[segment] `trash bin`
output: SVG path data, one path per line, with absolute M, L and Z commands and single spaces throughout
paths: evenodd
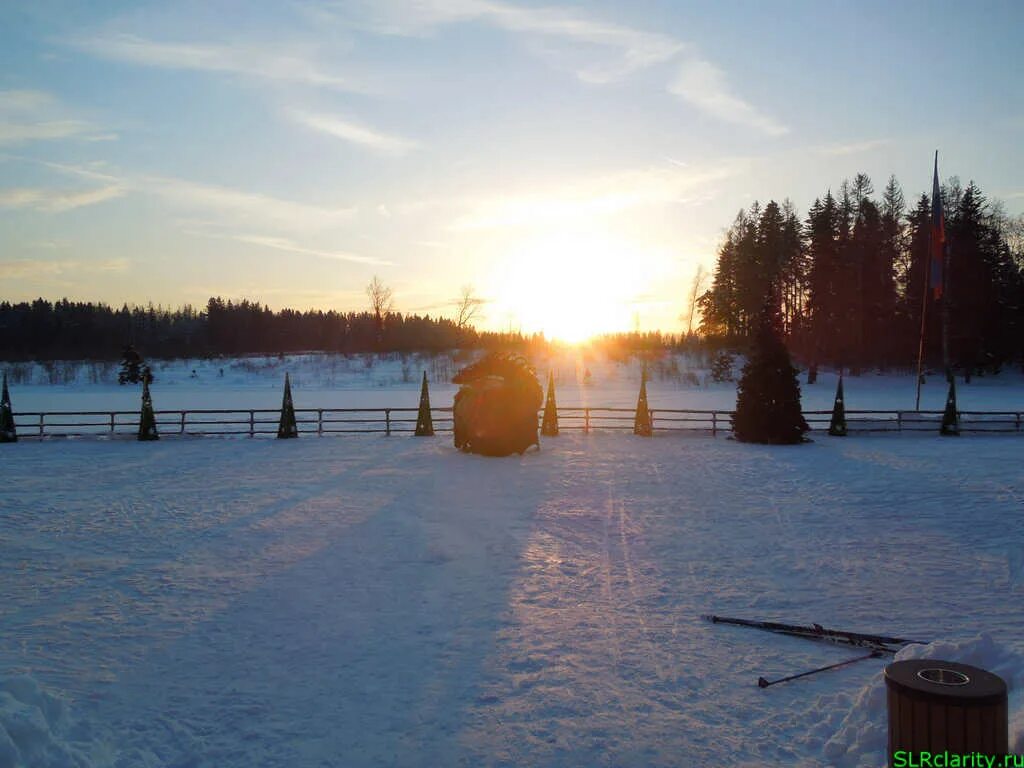
M 892 766 L 897 751 L 1002 754 L 1008 752 L 1007 684 L 998 676 L 985 670 L 965 664 L 928 659 L 896 661 L 887 666 L 884 673 L 887 691 L 889 761 Z

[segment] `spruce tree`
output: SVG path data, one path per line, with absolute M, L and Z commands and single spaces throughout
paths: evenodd
M 137 437 L 139 441 L 154 441 L 159 439 L 153 406 L 149 388 L 149 382 L 146 378 L 142 379 L 143 384 L 142 401 L 139 429 Z
M 772 301 L 768 301 L 762 310 L 756 335 L 737 388 L 737 405 L 732 421 L 733 432 L 739 441 L 772 444 L 791 444 L 804 442 L 803 435 L 809 428 L 802 415 L 800 401 L 800 391 L 796 369 L 792 364 L 778 327 L 778 317 Z
M 16 430 L 10 398 L 8 389 L 6 373 L 4 372 L 2 382 L 2 392 L 0 392 L 0 443 L 13 442 L 17 442 L 17 437 Z
M 950 379 L 948 393 L 940 430 L 940 434 L 944 436 L 957 436 L 960 432 L 956 398 L 955 381 Z
M 832 436 L 847 436 L 847 427 L 845 411 L 845 405 L 842 374 L 840 374 L 833 407 L 828 434 Z
M 298 434 L 296 417 L 292 399 L 289 375 L 286 373 L 285 383 L 281 414 L 277 436 L 280 439 L 298 438 Z
M 427 377 L 425 370 L 422 377 L 421 393 L 414 436 L 434 436 L 434 431 L 429 397 Z
M 140 383 L 143 379 L 143 360 L 140 354 L 129 344 L 124 348 L 122 358 L 121 369 L 118 375 L 118 382 L 122 385 L 129 383 L 136 384 Z
M 646 365 L 642 368 L 641 386 L 635 414 L 634 427 L 634 434 L 647 437 L 653 436 L 653 423 L 648 404 L 646 385 L 647 375 Z
M 546 400 L 543 416 L 541 431 L 542 436 L 557 436 L 559 433 L 558 420 L 553 371 L 550 370 Z

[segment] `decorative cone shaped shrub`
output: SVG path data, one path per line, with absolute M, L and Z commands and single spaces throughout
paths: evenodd
M 11 403 L 8 389 L 6 373 L 3 373 L 2 392 L 0 395 L 0 443 L 13 442 L 17 442 L 17 436 Z
M 845 411 L 843 380 L 842 374 L 840 374 L 835 397 L 828 434 L 832 436 L 847 436 L 847 427 Z
M 452 380 L 461 387 L 454 397 L 453 415 L 455 447 L 463 451 L 492 456 L 505 456 L 515 453 L 521 454 L 532 445 L 538 445 L 538 411 L 543 400 L 543 391 L 531 366 L 521 355 L 492 353 L 460 371 Z
M 797 373 L 777 327 L 777 319 L 769 303 L 762 311 L 755 339 L 737 387 L 737 403 L 732 422 L 735 438 L 744 442 L 775 444 L 792 444 L 804 442 L 803 435 L 809 428 L 802 415 Z
M 159 439 L 149 386 L 149 382 L 147 378 L 143 378 L 142 403 L 138 436 L 138 441 L 153 441 Z
M 636 410 L 634 424 L 634 434 L 649 437 L 653 435 L 653 424 L 651 414 L 649 409 L 646 386 L 647 374 L 646 364 L 642 369 L 641 384 Z
M 559 432 L 554 380 L 553 375 L 553 371 L 549 371 L 549 378 L 545 405 L 542 422 L 541 433 L 544 436 L 558 436 Z
M 286 372 L 283 400 L 277 438 L 282 439 L 297 438 L 298 434 L 296 417 L 291 392 L 289 374 Z
M 427 377 L 425 370 L 423 373 L 419 407 L 414 435 L 417 436 L 434 436 L 434 432 L 429 397 Z
M 940 430 L 940 434 L 946 436 L 955 436 L 959 435 L 959 423 L 956 399 L 955 381 L 951 379 L 950 381 L 948 393 Z

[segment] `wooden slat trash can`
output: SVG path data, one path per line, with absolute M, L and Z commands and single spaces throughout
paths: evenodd
M 885 668 L 885 680 L 887 689 L 889 765 L 895 765 L 895 752 L 968 753 L 1006 754 L 1008 750 L 1007 686 L 999 676 L 979 668 L 964 664 L 928 659 L 896 661 Z

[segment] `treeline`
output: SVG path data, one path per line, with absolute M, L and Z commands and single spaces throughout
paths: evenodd
M 479 333 L 473 328 L 459 328 L 449 319 L 393 312 L 380 319 L 370 312 L 272 310 L 258 302 L 211 298 L 202 310 L 188 305 L 175 309 L 123 305 L 117 309 L 103 303 L 35 300 L 30 303 L 0 302 L 0 357 L 10 360 L 47 359 L 119 359 L 125 346 L 130 344 L 148 358 L 254 354 L 275 354 L 304 351 L 369 352 L 440 351 L 462 345 L 471 348 L 500 343 L 515 344 L 526 341 L 520 335 Z
M 119 360 L 128 344 L 146 358 L 200 357 L 217 355 L 276 354 L 309 351 L 352 353 L 379 352 L 440 352 L 455 349 L 502 349 L 534 353 L 546 351 L 548 343 L 541 335 L 484 332 L 467 325 L 460 327 L 450 319 L 389 311 L 380 317 L 370 311 L 272 310 L 257 302 L 211 298 L 204 309 L 125 306 L 117 309 L 102 303 L 38 300 L 20 303 L 0 302 L 0 359 L 12 361 L 78 359 Z M 667 348 L 677 343 L 676 337 L 654 333 L 611 335 L 594 340 L 595 347 L 625 355 L 638 351 Z
M 791 352 L 810 365 L 842 366 L 855 372 L 866 367 L 909 367 L 916 361 L 929 255 L 931 199 L 924 193 L 908 208 L 898 181 L 891 176 L 879 200 L 867 175 L 860 174 L 816 200 L 803 220 L 789 202 L 758 204 L 739 212 L 720 246 L 712 287 L 700 297 L 703 335 L 730 345 L 745 345 L 767 300 L 778 310 Z M 1015 359 L 1024 359 L 1024 252 L 1021 235 L 1024 218 L 1010 219 L 998 203 L 990 204 L 973 181 L 965 188 L 953 177 L 942 188 L 949 266 L 941 299 L 928 295 L 926 359 L 934 367 L 943 363 L 942 336 L 943 313 L 948 311 L 949 362 L 967 374 L 994 371 Z

